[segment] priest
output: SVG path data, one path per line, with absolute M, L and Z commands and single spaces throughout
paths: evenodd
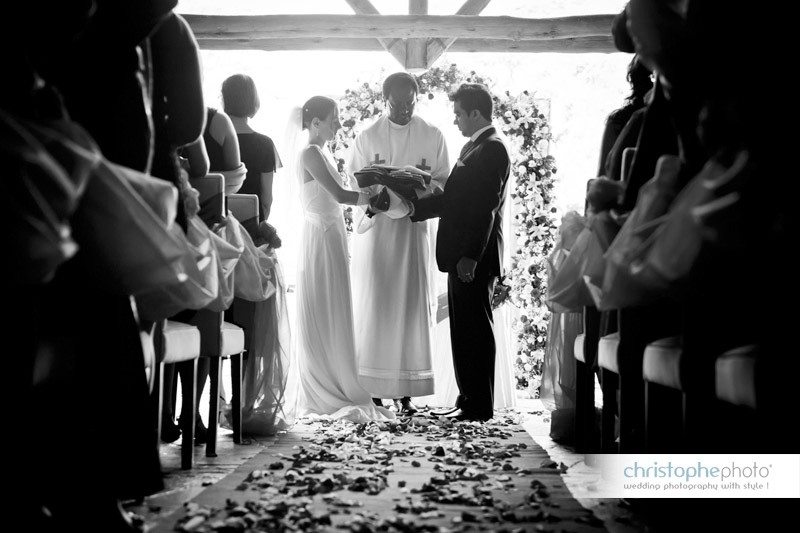
M 369 221 L 368 230 L 354 234 L 352 252 L 353 306 L 359 381 L 364 388 L 371 393 L 376 404 L 382 406 L 382 399 L 393 399 L 399 413 L 410 415 L 417 410 L 410 398 L 433 394 L 434 384 L 432 365 L 431 310 L 429 293 L 430 273 L 429 257 L 430 231 L 428 222 L 415 224 L 406 216 L 398 217 L 395 209 L 377 214 Z M 387 112 L 356 137 L 347 169 L 351 175 L 371 165 L 386 165 L 396 167 L 414 167 L 431 174 L 430 184 L 417 193 L 420 197 L 441 192 L 450 170 L 449 160 L 444 137 L 440 130 L 414 114 L 419 88 L 416 79 L 407 72 L 391 74 L 383 83 L 383 93 Z M 378 194 L 380 187 L 373 185 L 371 194 Z M 356 213 L 356 220 L 362 219 L 363 213 Z

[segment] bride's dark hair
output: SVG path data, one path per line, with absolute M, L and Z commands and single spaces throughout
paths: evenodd
M 322 96 L 314 96 L 305 103 L 302 108 L 302 114 L 301 123 L 302 129 L 307 129 L 314 118 L 318 118 L 324 120 L 328 118 L 336 106 L 336 101 L 328 97 Z

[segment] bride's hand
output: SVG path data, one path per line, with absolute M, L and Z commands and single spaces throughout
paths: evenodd
M 386 188 L 383 188 L 380 193 L 371 197 L 369 201 L 369 210 L 374 213 L 379 213 L 384 212 L 388 210 L 390 206 L 390 199 Z

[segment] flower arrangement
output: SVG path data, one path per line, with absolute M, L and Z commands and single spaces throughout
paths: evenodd
M 537 390 L 541 375 L 549 312 L 545 306 L 546 280 L 545 258 L 549 255 L 557 235 L 555 199 L 553 194 L 556 183 L 555 160 L 548 152 L 551 135 L 547 119 L 533 95 L 527 91 L 518 95 L 494 92 L 494 121 L 506 138 L 512 158 L 512 175 L 509 184 L 513 216 L 512 224 L 517 242 L 510 270 L 496 285 L 492 304 L 495 308 L 510 302 L 518 308 L 519 314 L 512 326 L 517 339 L 515 373 L 519 389 Z M 331 146 L 340 171 L 344 175 L 346 153 L 356 136 L 370 122 L 384 111 L 381 83 L 377 79 L 347 90 L 339 102 L 341 128 Z M 421 98 L 448 97 L 462 82 L 482 83 L 491 88 L 492 82 L 472 72 L 465 73 L 452 64 L 446 67 L 434 67 L 418 77 Z M 346 209 L 344 215 L 348 231 L 352 231 L 352 209 Z

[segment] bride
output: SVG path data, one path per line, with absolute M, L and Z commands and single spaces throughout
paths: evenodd
M 287 134 L 289 139 L 298 139 L 300 130 L 307 131 L 307 141 L 297 153 L 295 167 L 304 218 L 298 264 L 297 288 L 297 368 L 299 379 L 298 414 L 329 415 L 358 422 L 394 418 L 393 412 L 374 406 L 369 394 L 359 384 L 357 379 L 348 252 L 341 204 L 362 205 L 369 203 L 368 194 L 346 189 L 326 144 L 333 138 L 340 127 L 336 102 L 328 97 L 315 96 L 293 111 Z

